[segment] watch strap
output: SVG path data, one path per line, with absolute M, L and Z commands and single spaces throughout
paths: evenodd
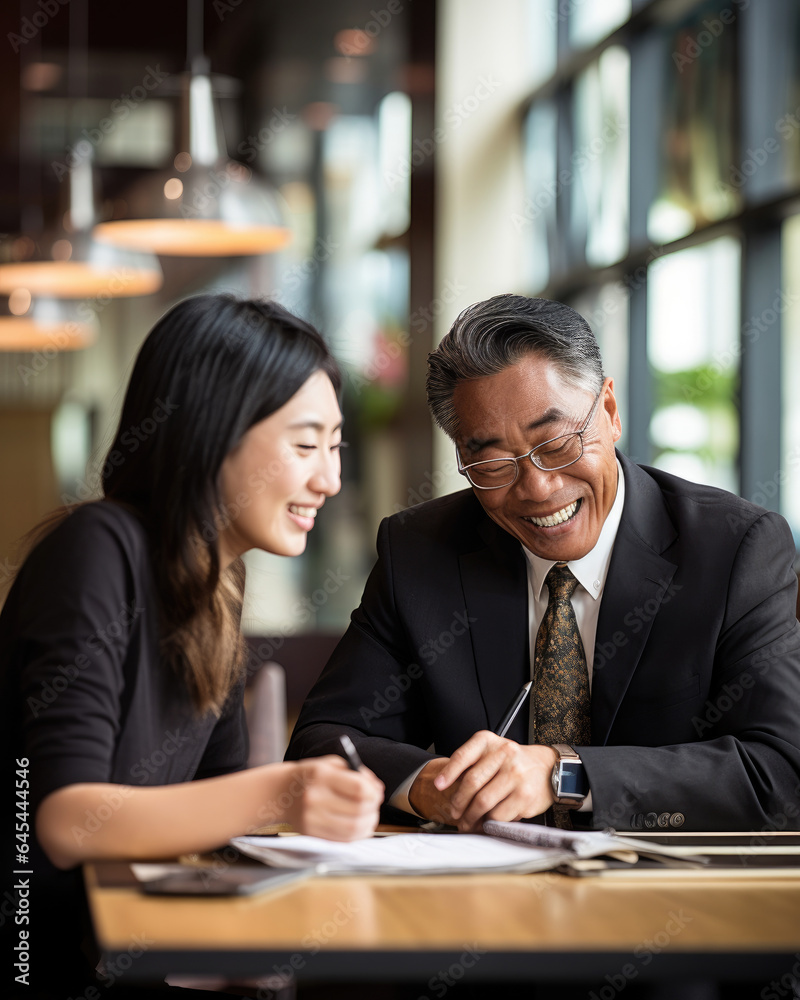
M 585 799 L 585 795 L 571 795 L 563 797 L 559 795 L 560 780 L 560 769 L 563 763 L 577 764 L 583 767 L 580 756 L 571 745 L 563 743 L 557 743 L 551 745 L 558 755 L 558 759 L 553 766 L 551 780 L 555 806 L 568 809 L 576 809 L 580 807 Z
M 557 752 L 559 759 L 559 763 L 563 759 L 577 762 L 581 762 L 580 756 L 571 745 L 564 743 L 556 743 L 551 745 L 553 749 Z

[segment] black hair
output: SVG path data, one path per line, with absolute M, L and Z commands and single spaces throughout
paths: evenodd
M 203 294 L 179 302 L 158 321 L 143 343 L 134 365 L 117 430 L 101 474 L 105 498 L 128 506 L 141 517 L 150 538 L 160 600 L 162 651 L 166 659 L 188 680 L 197 709 L 219 710 L 239 671 L 241 658 L 240 619 L 243 571 L 239 561 L 221 574 L 217 538 L 226 518 L 218 485 L 221 465 L 248 429 L 288 402 L 317 369 L 326 372 L 338 394 L 342 388 L 340 371 L 324 340 L 312 326 L 272 301 L 240 300 L 228 294 Z

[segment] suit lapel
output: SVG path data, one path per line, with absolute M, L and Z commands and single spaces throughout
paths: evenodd
M 525 559 L 518 542 L 488 520 L 481 525 L 479 533 L 487 543 L 484 547 L 462 554 L 459 559 L 463 592 L 470 621 L 470 631 L 479 684 L 486 714 L 486 729 L 494 729 L 514 696 L 530 678 L 528 618 L 528 592 Z M 520 743 L 528 743 L 528 709 L 524 705 L 506 736 Z
M 676 533 L 657 484 L 643 471 L 618 454 L 625 476 L 625 503 L 610 563 L 598 619 L 592 677 L 592 745 L 605 745 L 616 714 L 639 662 L 656 616 L 677 567 L 661 555 L 675 539 Z

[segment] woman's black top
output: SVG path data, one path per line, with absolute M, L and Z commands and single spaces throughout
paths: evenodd
M 80 869 L 62 872 L 50 865 L 35 839 L 35 810 L 47 795 L 64 786 L 84 782 L 113 783 L 132 787 L 170 784 L 238 771 L 246 765 L 247 739 L 243 705 L 243 680 L 232 692 L 220 717 L 195 715 L 186 690 L 160 658 L 157 598 L 147 538 L 142 524 L 131 512 L 113 502 L 99 501 L 78 507 L 31 552 L 18 574 L 0 616 L 0 708 L 8 797 L 17 792 L 13 772 L 21 768 L 16 762 L 28 758 L 30 848 L 27 862 L 15 861 L 15 868 L 29 872 L 27 924 L 14 912 L 13 940 L 21 928 L 29 931 L 31 970 L 39 982 L 49 969 L 48 983 L 79 984 L 93 963 L 81 953 L 82 912 L 85 906 Z M 85 844 L 113 810 L 124 808 L 125 790 L 121 788 L 72 830 L 75 838 Z

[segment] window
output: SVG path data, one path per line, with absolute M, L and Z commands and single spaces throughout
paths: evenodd
M 623 433 L 618 446 L 624 451 L 628 441 L 628 381 L 629 297 L 627 289 L 621 282 L 612 282 L 586 290 L 573 298 L 568 303 L 588 321 L 597 339 L 603 360 L 605 376 L 613 378 L 615 396 L 620 414 Z
M 524 145 L 530 219 L 531 293 L 569 302 L 590 320 L 615 383 L 625 437 L 621 445 L 636 461 L 655 464 L 678 475 L 728 489 L 785 513 L 800 539 L 800 277 L 800 114 L 800 7 L 795 0 L 714 0 L 571 1 L 558 6 L 559 57 L 552 75 L 532 94 Z M 755 324 L 769 329 L 754 340 Z
M 558 251 L 556 205 L 560 191 L 557 180 L 556 146 L 557 142 L 557 117 L 555 105 L 548 100 L 533 105 L 528 116 L 523 139 L 527 195 L 524 212 L 514 217 L 513 223 L 520 228 L 527 228 L 530 235 L 526 243 L 529 253 L 526 269 L 532 290 L 546 287 L 550 277 L 552 262 L 556 261 Z
M 677 239 L 693 231 L 698 226 L 724 218 L 739 207 L 740 197 L 737 188 L 730 184 L 731 165 L 737 162 L 736 140 L 735 66 L 737 19 L 724 24 L 718 17 L 717 4 L 704 4 L 680 25 L 665 29 L 662 55 L 664 77 L 660 132 L 661 148 L 659 191 L 648 215 L 647 230 L 650 239 L 661 242 Z
M 649 428 L 657 466 L 689 480 L 711 484 L 736 492 L 738 485 L 737 465 L 738 443 L 736 399 L 739 351 L 739 295 L 740 243 L 730 237 L 724 237 L 665 256 L 651 264 L 648 273 L 648 357 L 654 383 L 654 406 Z
M 561 4 L 559 9 L 566 7 L 569 13 L 569 42 L 572 47 L 579 48 L 593 45 L 627 20 L 631 12 L 631 0 L 573 0 L 567 5 Z
M 782 376 L 782 455 L 781 470 L 777 473 L 775 487 L 780 487 L 781 511 L 789 522 L 796 537 L 800 537 L 800 393 L 798 389 L 798 377 L 800 373 L 800 215 L 794 215 L 784 223 L 782 236 L 783 280 L 775 312 L 782 310 L 783 327 L 781 372 Z M 770 485 L 768 481 L 762 484 L 768 490 Z
M 576 261 L 584 260 L 592 266 L 608 265 L 620 260 L 628 251 L 629 153 L 629 108 L 630 58 L 626 48 L 615 46 L 606 50 L 600 58 L 577 77 L 573 91 L 574 148 L 568 168 L 573 175 L 571 221 L 572 242 L 576 249 Z

